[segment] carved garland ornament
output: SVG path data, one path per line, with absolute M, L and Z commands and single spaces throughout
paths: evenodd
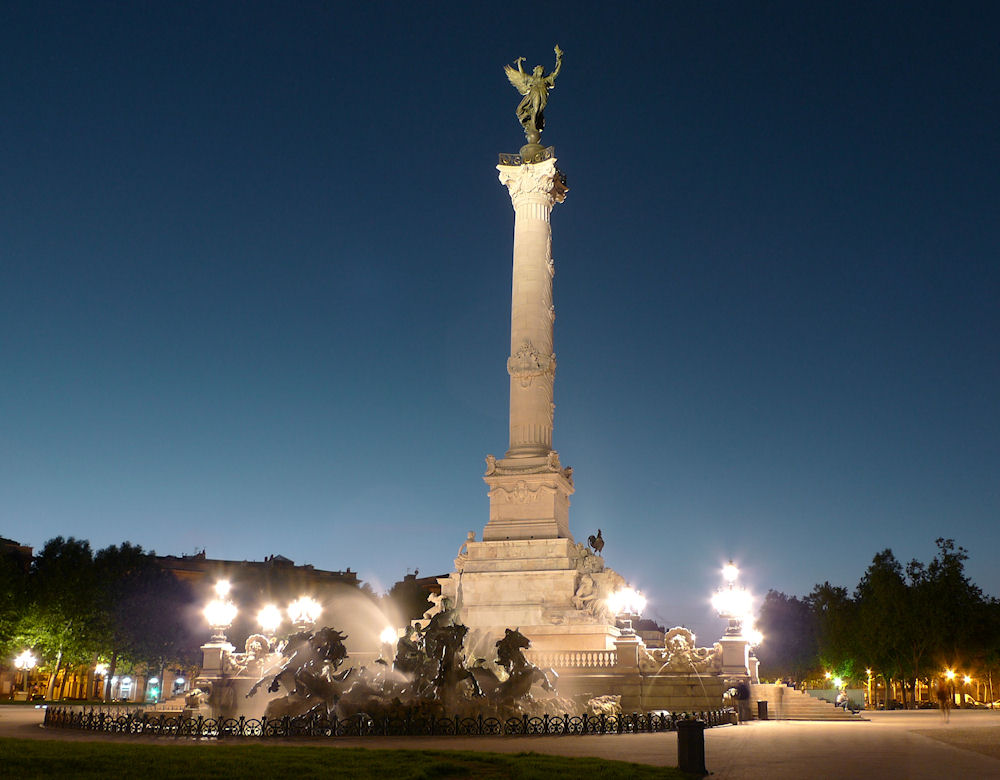
M 512 489 L 508 489 L 499 485 L 490 492 L 491 499 L 496 494 L 503 493 L 503 501 L 506 503 L 526 503 L 538 501 L 544 486 L 529 488 L 525 480 L 519 480 Z
M 519 381 L 520 385 L 525 388 L 529 387 L 535 377 L 545 375 L 554 375 L 556 363 L 554 354 L 546 356 L 538 352 L 529 341 L 525 340 L 514 355 L 508 358 L 507 367 L 509 374 Z

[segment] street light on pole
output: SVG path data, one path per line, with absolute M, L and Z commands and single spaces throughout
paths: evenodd
M 322 605 L 315 600 L 307 596 L 302 596 L 290 604 L 287 611 L 290 621 L 300 630 L 305 630 L 317 621 L 322 611 Z
M 630 587 L 625 587 L 611 594 L 607 599 L 607 604 L 611 612 L 622 622 L 623 626 L 621 631 L 622 635 L 634 635 L 635 632 L 632 625 L 632 618 L 640 616 L 646 605 L 647 600 L 641 593 Z
M 749 591 L 736 585 L 739 574 L 739 570 L 731 560 L 722 568 L 722 573 L 727 585 L 716 591 L 712 598 L 712 605 L 719 616 L 727 620 L 726 636 L 740 636 L 743 628 L 743 622 L 752 616 L 752 597 Z
M 283 620 L 281 610 L 273 604 L 268 604 L 259 611 L 257 617 L 258 623 L 261 629 L 271 642 L 273 644 L 277 630 Z
M 28 691 L 28 683 L 31 670 L 35 667 L 37 660 L 33 654 L 29 650 L 25 650 L 14 659 L 15 668 L 22 672 L 23 678 L 23 688 L 26 695 L 26 699 L 30 698 Z
M 204 609 L 203 613 L 214 633 L 210 641 L 218 643 L 226 643 L 226 631 L 235 619 L 237 612 L 237 608 L 227 597 L 231 587 L 228 580 L 219 580 L 214 587 L 217 598 L 209 602 Z

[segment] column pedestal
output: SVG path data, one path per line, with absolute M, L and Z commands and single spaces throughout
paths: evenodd
M 722 662 L 721 675 L 726 678 L 749 677 L 749 643 L 743 636 L 724 636 L 718 641 L 722 648 Z

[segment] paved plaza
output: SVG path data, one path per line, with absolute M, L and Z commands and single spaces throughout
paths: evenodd
M 911 778 L 1000 779 L 1000 711 L 957 711 L 946 725 L 935 711 L 901 712 L 869 712 L 867 722 L 770 721 L 716 728 L 706 731 L 706 764 L 714 779 L 776 778 L 881 778 Z M 380 748 L 466 749 L 509 753 L 532 751 L 556 755 L 587 756 L 667 766 L 676 766 L 676 737 L 675 733 L 610 736 L 487 738 L 386 738 L 321 740 L 275 740 L 284 744 L 316 745 L 317 749 L 329 749 L 333 746 Z M 42 728 L 42 710 L 26 707 L 0 706 L 0 737 L 75 740 L 136 741 L 130 738 Z M 197 743 L 143 737 L 144 742 L 188 745 Z

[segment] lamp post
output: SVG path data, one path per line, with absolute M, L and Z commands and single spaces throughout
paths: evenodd
M 713 608 L 720 617 L 727 620 L 727 625 L 724 635 L 720 640 L 723 652 L 722 671 L 724 675 L 746 679 L 750 676 L 749 663 L 749 641 L 743 633 L 743 622 L 752 623 L 752 595 L 745 589 L 737 585 L 739 570 L 733 562 L 729 561 L 722 569 L 722 574 L 726 584 L 715 592 L 711 600 Z
M 268 604 L 261 609 L 257 615 L 257 621 L 262 631 L 267 637 L 272 647 L 273 647 L 277 631 L 283 620 L 281 610 L 273 604 Z
M 228 655 L 234 652 L 236 648 L 226 639 L 226 631 L 237 616 L 237 608 L 228 598 L 231 586 L 228 580 L 219 580 L 214 587 L 216 598 L 207 603 L 203 613 L 213 632 L 209 642 L 202 646 L 202 675 L 205 680 L 224 678 L 228 663 Z
M 630 587 L 625 587 L 611 594 L 607 599 L 607 603 L 610 610 L 622 624 L 621 635 L 626 636 L 634 636 L 635 632 L 632 625 L 632 617 L 638 618 L 645 608 L 647 600 L 641 593 Z
M 25 650 L 14 659 L 15 668 L 22 672 L 23 682 L 23 688 L 26 700 L 30 699 L 30 695 L 28 691 L 28 686 L 31 670 L 35 667 L 37 660 L 33 654 L 29 650 Z
M 301 631 L 308 630 L 310 626 L 316 622 L 322 612 L 322 606 L 315 600 L 307 596 L 302 596 L 290 604 L 287 610 L 288 617 L 295 627 Z
M 727 620 L 726 636 L 738 637 L 742 635 L 743 621 L 752 614 L 752 597 L 746 589 L 737 586 L 736 582 L 739 574 L 738 569 L 731 560 L 723 568 L 722 572 L 727 584 L 715 592 L 712 598 L 712 604 L 718 615 Z
M 94 674 L 94 692 L 95 696 L 104 699 L 104 682 L 106 681 L 109 665 L 102 662 L 95 665 Z M 101 680 L 101 684 L 99 690 L 97 685 L 97 680 Z M 100 694 L 97 693 L 100 689 Z
M 209 602 L 204 609 L 203 613 L 214 633 L 210 641 L 214 643 L 223 644 L 227 643 L 226 631 L 231 625 L 237 614 L 237 607 L 227 598 L 231 588 L 229 580 L 219 580 L 214 587 L 216 598 Z

